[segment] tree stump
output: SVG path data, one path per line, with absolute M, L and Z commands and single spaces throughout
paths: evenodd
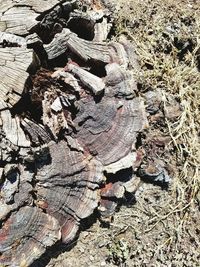
M 109 41 L 108 35 L 112 25 L 113 11 L 117 7 L 112 5 L 112 1 L 81 1 L 65 1 L 53 0 L 43 1 L 29 0 L 17 1 L 0 1 L 0 81 L 0 174 L 1 178 L 0 213 L 1 226 L 0 233 L 0 266 L 28 266 L 40 257 L 46 249 L 61 239 L 66 243 L 71 242 L 77 234 L 81 221 L 98 209 L 102 216 L 110 216 L 116 208 L 117 199 L 121 199 L 126 192 L 135 192 L 134 180 L 138 183 L 139 175 L 155 179 L 159 176 L 162 182 L 168 179 L 168 173 L 163 171 L 164 165 L 158 172 L 145 168 L 139 172 L 145 153 L 138 144 L 141 133 L 148 127 L 147 112 L 144 104 L 145 100 L 139 94 L 134 72 L 139 70 L 137 59 L 133 45 L 123 37 L 117 42 Z M 125 176 L 118 181 L 119 172 L 125 170 Z

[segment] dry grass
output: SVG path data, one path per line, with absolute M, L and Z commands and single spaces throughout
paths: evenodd
M 167 97 L 169 93 L 175 95 L 177 100 L 181 103 L 182 111 L 178 121 L 172 123 L 166 119 L 169 133 L 177 150 L 177 172 L 173 184 L 176 195 L 176 201 L 181 201 L 186 204 L 192 200 L 196 200 L 195 196 L 198 196 L 200 181 L 199 177 L 200 155 L 199 129 L 200 123 L 200 76 L 197 59 L 200 52 L 200 3 L 197 1 L 175 1 L 171 0 L 159 1 L 151 1 L 147 0 L 143 1 L 136 0 L 132 0 L 128 6 L 122 3 L 122 8 L 119 14 L 116 29 L 118 35 L 125 34 L 135 43 L 137 53 L 139 57 L 142 69 L 139 75 L 139 79 L 142 85 L 142 90 L 154 90 L 161 89 L 163 93 L 163 99 L 164 105 L 167 101 Z
M 200 197 L 200 180 L 199 176 L 200 156 L 200 91 L 200 74 L 199 70 L 200 38 L 200 3 L 197 1 L 178 1 L 168 0 L 162 1 L 136 0 L 132 0 L 129 5 L 124 5 L 122 0 L 122 5 L 116 25 L 116 31 L 118 35 L 124 34 L 134 42 L 141 66 L 141 72 L 137 75 L 141 85 L 141 92 L 149 90 L 162 90 L 164 109 L 167 109 L 167 104 L 169 100 L 168 95 L 174 95 L 181 106 L 182 111 L 177 121 L 171 121 L 166 118 L 167 131 L 170 136 L 175 148 L 174 156 L 176 169 L 172 184 L 168 201 L 159 210 L 155 205 L 150 212 L 150 226 L 145 229 L 143 233 L 152 231 L 152 235 L 157 234 L 155 228 L 162 222 L 163 226 L 159 228 L 163 232 L 167 223 L 169 236 L 163 240 L 163 244 L 160 248 L 157 242 L 154 250 L 166 247 L 171 247 L 175 254 L 180 254 L 180 247 L 184 248 L 180 243 L 188 243 L 191 237 L 197 239 L 199 244 L 200 240 L 197 236 L 198 232 L 188 230 L 189 226 L 192 230 L 191 223 L 199 229 L 199 225 L 195 218 L 194 209 L 199 213 Z M 191 266 L 199 266 L 195 260 Z M 168 260 L 173 256 L 169 254 Z M 183 262 L 181 266 L 185 266 Z M 189 262 L 186 266 L 190 266 Z

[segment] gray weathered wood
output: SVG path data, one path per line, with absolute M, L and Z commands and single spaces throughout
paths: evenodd
M 33 57 L 33 52 L 25 48 L 16 47 L 14 48 L 10 47 L 8 48 L 0 48 L 0 81 L 1 79 L 0 88 L 0 97 L 1 101 L 4 101 L 9 108 L 13 106 L 20 100 L 21 96 L 27 85 L 27 80 L 29 76 L 28 71 L 32 68 L 36 68 L 40 65 L 37 57 Z
M 68 64 L 67 67 L 67 69 L 75 75 L 82 83 L 87 88 L 91 90 L 94 94 L 95 95 L 101 94 L 105 88 L 105 84 L 102 79 L 81 68 L 73 64 Z
M 25 38 L 9 33 L 4 32 L 0 32 L 0 47 L 7 46 L 5 45 L 15 46 L 26 47 L 26 42 Z
M 63 29 L 61 33 L 56 34 L 54 38 L 51 43 L 43 46 L 47 54 L 49 60 L 52 60 L 64 54 L 68 51 L 70 51 L 86 62 L 91 63 L 101 63 L 105 64 L 112 63 L 116 63 L 126 68 L 130 65 L 131 67 L 135 67 L 136 61 L 136 57 L 135 52 L 132 45 L 127 41 L 123 39 L 120 43 L 116 42 L 112 42 L 108 43 L 89 41 L 79 38 L 76 34 L 72 32 L 68 29 Z
M 65 53 L 68 49 L 70 50 L 81 58 L 86 61 L 93 60 L 105 63 L 107 63 L 110 61 L 110 57 L 108 48 L 106 44 L 98 43 L 96 43 L 84 40 L 80 38 L 75 34 L 73 33 L 68 29 L 63 29 L 62 33 L 58 33 L 50 44 L 44 46 L 48 56 L 48 59 L 51 60 Z
M 23 0 L 19 2 L 19 1 L 6 0 L 1 0 L 0 3 L 0 31 L 17 34 L 23 36 L 23 35 L 27 35 L 31 29 L 35 27 L 38 23 L 37 18 L 42 12 L 46 12 L 52 8 L 57 4 L 61 2 L 62 1 L 56 0 L 39 0 L 41 1 L 33 0 Z
M 1 111 L 0 114 L 3 126 L 3 130 L 5 134 L 7 139 L 12 143 L 17 146 L 22 147 L 29 147 L 30 145 L 30 141 L 27 140 L 23 131 L 20 126 L 20 121 L 18 117 L 12 118 L 9 110 L 3 110 L 5 111 Z

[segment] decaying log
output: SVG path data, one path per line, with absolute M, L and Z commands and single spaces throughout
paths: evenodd
M 118 182 L 114 183 L 109 183 L 106 186 L 106 187 L 101 190 L 101 196 L 105 198 L 110 198 L 114 197 L 118 198 L 122 198 L 124 194 L 124 188 L 122 182 Z
M 114 174 L 119 171 L 125 169 L 132 167 L 133 167 L 135 162 L 136 162 L 137 158 L 137 153 L 135 152 L 131 152 L 129 153 L 124 157 L 122 157 L 122 158 L 115 162 L 105 166 L 104 168 L 107 173 L 112 173 Z
M 78 10 L 73 11 L 75 12 L 71 12 L 70 17 L 67 23 L 67 25 L 73 32 L 77 32 L 78 36 L 80 37 L 84 37 L 84 38 L 89 40 L 93 40 L 94 36 L 94 30 L 96 22 L 96 20 L 100 19 L 103 17 L 103 13 L 91 12 L 91 11 L 86 13 Z M 82 29 L 80 32 L 79 28 L 81 24 Z
M 137 191 L 141 183 L 141 179 L 139 177 L 133 176 L 131 179 L 123 184 L 124 187 L 126 192 L 134 194 L 132 193 L 135 193 Z
M 51 77 L 54 78 L 60 79 L 64 81 L 67 85 L 69 85 L 71 90 L 79 93 L 81 90 L 81 88 L 79 84 L 78 83 L 77 79 L 70 73 L 65 71 L 65 69 L 59 69 L 57 70 L 53 73 Z
M 49 60 L 55 59 L 59 56 L 64 54 L 68 49 L 78 56 L 86 62 L 90 60 L 97 61 L 105 63 L 108 63 L 110 60 L 109 51 L 107 46 L 101 43 L 94 43 L 80 38 L 75 34 L 68 29 L 62 29 L 64 30 L 60 33 L 56 34 L 54 38 L 51 43 L 44 46 L 46 52 Z
M 112 25 L 110 22 L 109 24 L 105 18 L 104 19 L 103 17 L 102 22 L 100 22 L 96 23 L 94 27 L 94 36 L 93 41 L 97 42 L 101 42 L 106 40 L 111 29 Z
M 7 177 L 7 178 L 4 183 L 1 189 L 1 195 L 2 195 L 5 202 L 7 204 L 13 201 L 13 196 L 16 192 L 18 188 L 19 184 L 19 173 L 16 165 L 12 165 L 12 164 L 10 165 L 6 165 L 4 169 L 4 173 Z
M 143 98 L 139 95 L 135 73 L 140 70 L 133 45 L 122 36 L 118 41 L 112 42 L 107 39 L 118 5 L 109 0 L 95 1 L 36 0 L 6 1 L 0 0 L 0 166 L 0 266 L 29 266 L 43 254 L 47 248 L 61 239 L 66 243 L 71 242 L 77 234 L 80 225 L 83 219 L 91 215 L 96 208 L 106 219 L 113 215 L 118 204 L 127 193 L 134 194 L 140 185 L 142 179 L 155 182 L 168 183 L 170 178 L 164 161 L 159 157 L 168 140 L 157 134 L 145 136 L 150 123 L 156 123 L 164 115 L 160 110 L 161 101 L 159 95 L 154 93 L 146 93 Z
M 123 197 L 125 192 L 125 189 L 122 183 L 123 182 L 118 182 L 114 183 L 108 183 L 101 191 L 101 200 L 98 209 L 102 217 L 104 222 L 109 222 L 110 218 L 114 213 L 117 207 L 117 201 L 113 201 L 113 199 L 119 199 Z
M 117 201 L 113 201 L 113 198 L 104 198 L 102 197 L 100 204 L 98 208 L 98 212 L 99 211 L 102 218 L 103 218 L 103 222 L 105 222 L 110 223 L 112 218 L 110 217 L 115 213 L 117 206 L 118 206 Z
M 31 173 L 29 169 L 29 171 L 24 169 L 25 168 L 21 165 L 13 164 L 7 164 L 4 168 L 3 172 L 3 176 L 5 179 L 2 185 L 1 192 L 1 201 L 0 216 L 0 220 L 5 220 L 7 216 L 12 212 L 10 211 L 14 211 L 25 205 L 32 205 L 33 201 L 32 198 L 31 193 L 33 190 L 31 183 L 33 179 L 33 173 Z
M 70 13 L 70 17 L 67 23 L 68 28 L 79 35 L 78 36 L 78 37 L 83 38 L 87 40 L 92 40 L 97 42 L 101 42 L 106 40 L 112 26 L 112 22 L 107 22 L 107 20 L 104 16 L 105 14 L 102 9 L 95 9 L 95 6 L 91 9 L 87 10 L 87 12 L 83 12 L 78 10 L 74 10 L 76 11 Z M 81 24 L 81 29 L 80 27 Z
M 28 48 L 33 48 L 42 47 L 43 43 L 39 36 L 35 33 L 31 34 L 26 37 L 26 43 Z
M 65 114 L 64 114 L 60 101 L 60 106 L 58 107 L 55 102 L 57 98 L 51 103 L 52 99 L 51 100 L 52 95 L 47 92 L 45 92 L 44 95 L 44 100 L 42 101 L 43 113 L 42 120 L 43 118 L 43 124 L 49 128 L 51 132 L 55 139 L 59 134 L 62 129 L 68 129 L 68 124 L 66 119 L 65 118 Z

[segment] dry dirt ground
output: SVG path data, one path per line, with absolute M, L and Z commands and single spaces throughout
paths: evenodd
M 119 210 L 114 216 L 113 220 L 109 227 L 101 224 L 96 215 L 87 219 L 82 225 L 82 230 L 79 236 L 72 246 L 67 248 L 58 246 L 47 252 L 37 266 L 60 267 L 72 267 L 128 266 L 139 266 L 196 267 L 200 266 L 200 198 L 198 169 L 199 165 L 199 126 L 200 116 L 199 112 L 200 64 L 200 1 L 179 1 L 167 0 L 161 1 L 151 0 L 135 0 L 126 2 L 121 0 L 121 7 L 118 13 L 113 31 L 115 38 L 122 34 L 134 42 L 141 66 L 141 71 L 137 74 L 141 95 L 148 90 L 161 90 L 163 95 L 163 106 L 165 106 L 169 93 L 173 94 L 182 107 L 182 112 L 176 121 L 165 120 L 165 132 L 171 136 L 174 152 L 171 160 L 174 164 L 174 173 L 173 178 L 167 190 L 151 184 L 144 184 L 132 199 L 124 199 L 123 204 Z

